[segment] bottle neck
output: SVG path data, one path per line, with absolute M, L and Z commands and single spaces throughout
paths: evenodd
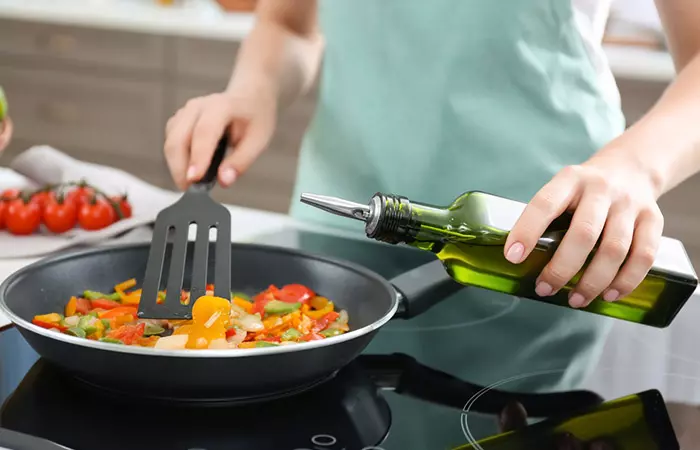
M 417 241 L 430 241 L 443 240 L 450 229 L 450 217 L 449 210 L 442 208 L 411 201 L 404 197 L 384 194 L 376 194 L 372 202 L 372 218 L 367 222 L 366 231 L 368 237 L 381 241 L 394 244 L 399 243 L 411 244 Z

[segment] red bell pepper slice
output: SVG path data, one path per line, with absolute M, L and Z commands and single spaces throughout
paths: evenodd
M 99 308 L 108 310 L 109 309 L 113 309 L 117 307 L 121 306 L 121 304 L 115 301 L 107 299 L 94 299 L 96 300 L 91 300 L 92 309 L 93 308 Z
M 323 336 L 318 334 L 314 332 L 305 335 L 300 338 L 301 341 L 307 341 L 305 342 L 316 340 L 326 339 Z
M 33 324 L 41 327 L 46 329 L 50 329 L 55 328 L 61 331 L 62 332 L 68 329 L 66 327 L 59 324 L 55 323 L 44 322 L 33 318 L 32 322 Z
M 308 303 L 309 300 L 315 296 L 315 292 L 303 285 L 299 284 L 290 284 L 285 286 L 274 295 L 278 300 L 290 303 Z
M 325 315 L 321 318 L 315 321 L 312 327 L 312 332 L 316 333 L 325 329 L 328 325 L 334 321 L 339 317 L 339 313 L 335 312 L 336 311 L 331 311 Z
M 280 291 L 275 285 L 270 285 L 267 290 L 264 291 L 254 297 L 254 302 L 252 310 L 252 314 L 259 313 L 262 318 L 265 314 L 264 309 L 266 304 L 275 299 L 275 295 Z

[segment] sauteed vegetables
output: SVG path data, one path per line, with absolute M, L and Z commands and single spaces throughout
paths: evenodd
M 334 337 L 349 331 L 349 318 L 346 310 L 336 311 L 335 304 L 302 284 L 291 284 L 279 288 L 273 285 L 251 298 L 244 294 L 232 292 L 230 299 L 213 296 L 213 285 L 207 285 L 207 295 L 197 298 L 192 307 L 192 320 L 150 320 L 137 318 L 137 312 L 142 290 L 134 288 L 137 280 L 131 279 L 115 286 L 112 294 L 87 290 L 79 297 L 71 297 L 62 313 L 54 312 L 34 317 L 33 324 L 57 332 L 108 343 L 165 349 L 242 349 L 295 344 Z M 182 290 L 181 302 L 187 304 L 191 301 L 189 292 Z M 165 291 L 160 291 L 159 303 L 165 298 Z

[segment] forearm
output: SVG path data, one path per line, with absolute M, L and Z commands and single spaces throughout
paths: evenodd
M 261 2 L 258 12 L 258 19 L 253 29 L 241 46 L 227 90 L 232 93 L 263 89 L 270 90 L 277 96 L 279 108 L 283 108 L 308 91 L 313 82 L 318 70 L 323 48 L 322 38 L 315 25 L 315 11 L 304 11 L 289 19 L 281 18 L 286 12 L 280 12 L 278 6 L 268 6 L 265 2 Z M 303 0 L 297 4 L 306 4 L 301 9 L 315 9 L 315 1 Z
M 593 159 L 604 158 L 612 153 L 622 152 L 638 165 L 640 169 L 647 172 L 659 195 L 664 194 L 700 170 L 700 127 L 697 122 L 700 115 L 700 53 L 688 62 L 652 109 L 618 138 L 599 152 Z

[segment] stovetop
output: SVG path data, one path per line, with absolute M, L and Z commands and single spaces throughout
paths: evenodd
M 164 405 L 97 391 L 66 375 L 38 357 L 14 328 L 0 333 L 0 449 L 69 449 L 276 450 L 365 450 L 482 448 L 487 449 L 678 449 L 700 448 L 700 442 L 688 438 L 686 432 L 700 416 L 696 405 L 667 401 L 665 389 L 669 379 L 641 381 L 630 369 L 631 383 L 600 392 L 587 388 L 585 383 L 565 382 L 565 369 L 542 370 L 532 365 L 535 355 L 514 358 L 488 342 L 476 342 L 462 359 L 479 364 L 452 364 L 456 335 L 475 340 L 467 331 L 475 327 L 498 327 L 506 342 L 512 331 L 503 319 L 520 305 L 509 300 L 482 317 L 452 317 L 446 323 L 406 321 L 379 333 L 365 352 L 332 379 L 311 390 L 294 396 L 259 404 L 211 407 L 178 404 Z M 380 244 L 363 240 L 295 230 L 285 230 L 270 236 L 262 236 L 256 241 L 292 247 L 354 261 L 390 278 L 433 259 L 433 255 L 410 248 Z M 393 341 L 424 335 L 431 348 L 411 354 L 391 347 Z M 678 382 L 700 394 L 700 384 L 693 378 L 675 374 Z M 504 364 L 514 376 L 504 377 Z

